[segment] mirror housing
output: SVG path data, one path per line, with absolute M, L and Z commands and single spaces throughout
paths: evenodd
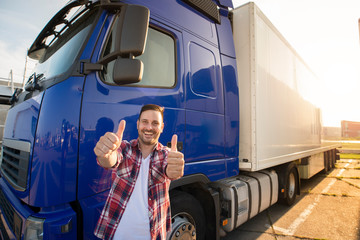
M 122 9 L 119 16 L 116 20 L 115 27 L 114 35 L 115 43 L 114 50 L 110 53 L 99 60 L 99 63 L 106 64 L 115 59 L 119 57 L 124 58 L 132 58 L 140 55 L 144 53 L 148 31 L 150 11 L 145 7 L 137 5 L 125 5 Z
M 116 84 L 120 85 L 125 84 L 137 83 L 141 81 L 143 73 L 143 64 L 141 60 L 137 59 L 129 59 L 119 58 L 115 60 L 115 62 L 113 70 L 113 80 Z
M 100 59 L 98 63 L 104 65 L 115 60 L 114 66 L 112 69 L 113 82 L 118 85 L 136 83 L 141 81 L 143 73 L 143 64 L 141 60 L 134 58 L 143 54 L 145 50 L 146 42 L 148 31 L 150 11 L 145 7 L 137 5 L 122 5 L 119 16 L 116 18 L 113 29 L 114 48 L 111 52 Z

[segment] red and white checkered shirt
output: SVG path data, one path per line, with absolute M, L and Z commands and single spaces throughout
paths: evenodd
M 137 139 L 130 142 L 126 141 L 122 141 L 120 148 L 118 150 L 118 161 L 114 167 L 113 178 L 113 183 L 106 202 L 95 229 L 94 234 L 101 239 L 112 239 L 132 193 L 140 170 L 141 158 L 141 153 Z M 151 238 L 153 240 L 157 239 L 162 240 L 166 240 L 166 233 L 171 230 L 171 218 L 169 194 L 170 179 L 166 176 L 165 171 L 167 164 L 168 149 L 159 143 L 158 143 L 151 154 L 150 159 L 150 164 L 148 186 L 148 198 L 150 230 Z

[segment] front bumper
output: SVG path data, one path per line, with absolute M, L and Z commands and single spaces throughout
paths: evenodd
M 27 217 L 31 215 L 31 211 L 24 205 L 14 196 L 9 188 L 5 182 L 3 178 L 0 178 L 0 232 L 3 239 L 21 239 L 22 234 Z
M 0 238 L 6 240 L 17 240 L 24 239 L 26 230 L 26 222 L 34 222 L 34 219 L 43 219 L 41 231 L 44 231 L 40 234 L 42 240 L 53 239 L 77 239 L 77 216 L 75 212 L 69 204 L 59 206 L 43 208 L 38 208 L 39 212 L 35 212 L 28 206 L 15 197 L 3 178 L 0 178 Z M 33 226 L 31 231 L 34 231 Z M 35 235 L 33 234 L 28 234 L 29 235 Z

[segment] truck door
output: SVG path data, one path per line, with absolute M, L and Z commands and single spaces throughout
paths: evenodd
M 223 88 L 221 80 L 221 74 L 219 50 L 215 45 L 196 36 L 184 33 L 185 48 L 186 58 L 188 62 L 187 67 L 186 84 L 186 135 L 185 156 L 188 162 L 198 162 L 206 160 L 216 160 L 212 163 L 218 162 L 216 165 L 217 170 L 213 172 L 219 173 L 223 170 L 224 164 L 220 163 L 224 158 L 224 111 Z M 209 176 L 210 172 L 203 172 Z
M 141 107 L 146 104 L 152 103 L 165 107 L 164 118 L 165 128 L 159 140 L 165 146 L 170 140 L 174 133 L 178 134 L 179 142 L 183 142 L 185 137 L 184 131 L 185 125 L 184 96 L 184 88 L 181 78 L 183 70 L 178 63 L 183 58 L 182 53 L 179 49 L 182 40 L 181 33 L 150 18 L 150 26 L 148 32 L 146 46 L 144 54 L 138 57 L 144 64 L 143 78 L 139 83 L 124 85 L 115 84 L 112 78 L 113 63 L 106 64 L 103 71 L 93 72 L 87 75 L 84 88 L 81 116 L 81 140 L 79 154 L 78 193 L 78 200 L 103 192 L 102 197 L 104 201 L 111 182 L 111 172 L 103 169 L 97 165 L 93 149 L 100 136 L 109 131 L 115 132 L 121 119 L 126 120 L 126 128 L 124 134 L 124 140 L 136 139 L 138 135 L 136 123 Z M 111 25 L 114 20 L 110 18 L 105 21 L 100 40 L 91 62 L 95 62 L 113 46 L 112 40 Z M 93 211 L 83 210 L 86 214 Z M 84 216 L 84 220 L 93 223 Z

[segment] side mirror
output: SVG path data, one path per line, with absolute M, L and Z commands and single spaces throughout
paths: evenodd
M 145 48 L 149 22 L 149 10 L 145 7 L 137 5 L 126 5 L 121 8 L 120 16 L 116 20 L 113 31 L 114 35 L 114 49 L 107 55 L 102 58 L 98 63 L 105 64 L 119 57 L 124 58 L 132 58 L 140 55 L 144 53 Z
M 113 70 L 113 80 L 117 85 L 126 84 L 136 83 L 140 82 L 143 74 L 143 64 L 141 60 L 137 59 L 127 59 L 119 58 L 115 60 L 115 62 Z

